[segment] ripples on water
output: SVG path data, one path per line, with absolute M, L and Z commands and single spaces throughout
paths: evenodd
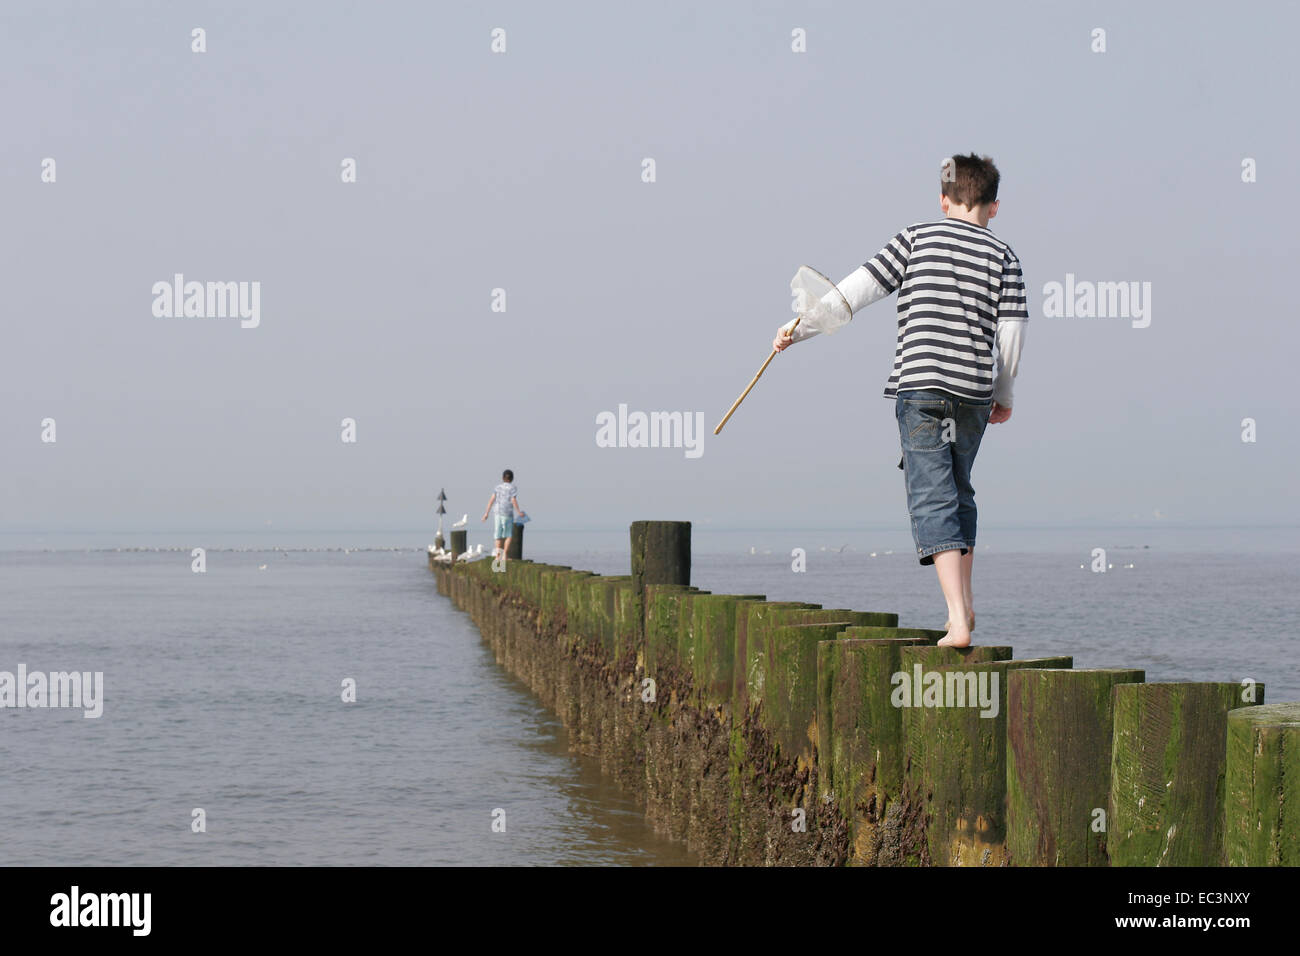
M 104 671 L 104 716 L 85 720 L 80 710 L 0 710 L 0 842 L 4 864 L 95 865 L 132 864 L 693 864 L 694 857 L 649 831 L 638 808 L 602 777 L 592 760 L 570 756 L 564 730 L 527 690 L 499 668 L 468 619 L 437 594 L 419 552 L 209 554 L 207 574 L 191 574 L 188 553 L 0 553 L 0 604 L 4 609 L 0 669 Z M 341 702 L 342 678 L 356 679 L 358 703 Z M 191 810 L 206 810 L 207 833 L 190 833 Z M 506 834 L 491 833 L 493 809 L 506 810 Z

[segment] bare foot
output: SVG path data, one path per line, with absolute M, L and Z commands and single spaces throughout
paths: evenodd
M 948 630 L 948 634 L 937 642 L 937 646 L 964 648 L 970 646 L 971 642 L 971 635 L 968 627 L 952 627 Z
M 969 615 L 968 622 L 969 631 L 975 629 L 975 616 L 972 610 Z M 946 621 L 944 625 L 944 630 L 951 630 L 952 625 L 950 621 Z

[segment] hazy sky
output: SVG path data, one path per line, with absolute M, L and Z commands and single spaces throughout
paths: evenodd
M 789 279 L 802 262 L 840 280 L 908 223 L 938 217 L 939 163 L 954 151 L 990 154 L 1002 170 L 1001 211 L 991 226 L 1021 257 L 1032 309 L 1011 422 L 989 428 L 974 472 L 982 524 L 1128 522 L 1297 523 L 1297 424 L 1294 183 L 1300 146 L 1293 44 L 1300 17 L 1292 4 L 802 3 L 31 3 L 6 0 L 0 18 L 2 246 L 6 290 L 0 368 L 0 531 L 413 528 L 426 541 L 438 488 L 476 521 L 503 467 L 514 468 L 521 503 L 541 528 L 620 528 L 636 518 L 686 518 L 714 526 L 845 527 L 907 522 L 893 403 L 882 398 L 896 339 L 896 297 L 872 305 L 836 336 L 804 342 L 778 357 L 720 437 L 711 430 L 768 353 L 774 328 L 790 317 Z M 155 317 L 153 286 L 178 272 L 189 281 L 260 282 L 260 320 Z M 702 413 L 706 432 L 698 459 L 677 448 L 598 448 L 596 417 L 627 409 Z M 1044 316 L 1044 284 L 1076 280 L 1151 283 L 1150 322 Z M 357 160 L 357 183 L 340 182 L 346 157 Z M 1256 160 L 1258 182 L 1242 183 L 1243 159 Z M 206 53 L 191 52 L 194 27 L 206 30 Z M 1246 417 L 1257 420 L 1258 441 L 1240 440 Z M 356 442 L 341 441 L 343 418 L 356 420 Z M 791 52 L 794 29 L 806 30 L 807 52 Z M 44 159 L 56 160 L 56 182 L 41 182 Z M 57 442 L 41 441 L 45 418 L 55 419 Z M 505 29 L 506 53 L 491 52 L 496 27 Z M 1105 29 L 1106 52 L 1092 52 L 1094 28 Z M 492 311 L 494 288 L 506 290 L 506 312 Z

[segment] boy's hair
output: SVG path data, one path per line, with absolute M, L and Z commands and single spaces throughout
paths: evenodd
M 513 482 L 514 476 L 512 470 L 507 469 L 503 472 L 502 477 L 503 481 L 508 482 Z
M 1000 175 L 990 156 L 980 157 L 973 153 L 965 156 L 954 155 L 943 163 L 941 176 L 942 194 L 952 201 L 968 208 L 990 204 L 997 200 Z

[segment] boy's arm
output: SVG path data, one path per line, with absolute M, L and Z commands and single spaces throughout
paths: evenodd
M 1011 409 L 1013 402 L 1013 381 L 1018 372 L 1018 366 L 1028 320 L 1027 299 L 1020 262 L 1012 255 L 1004 268 L 1002 290 L 999 300 L 998 319 L 996 332 L 997 370 L 993 392 L 993 401 L 1002 408 Z
M 495 500 L 496 496 L 495 491 L 491 496 L 487 505 L 483 516 L 481 520 L 486 521 L 487 516 L 490 511 Z
M 871 259 L 836 285 L 848 303 L 853 314 L 897 290 L 901 283 L 912 247 L 910 229 L 906 229 L 897 235 Z M 781 327 L 777 342 L 782 344 L 778 351 L 791 344 L 818 335 L 819 331 L 806 326 L 802 323 L 791 332 L 792 320 Z M 823 301 L 836 294 L 832 292 L 823 297 Z
M 511 503 L 514 509 L 521 515 L 525 514 L 523 510 L 519 505 L 517 500 L 517 496 L 511 496 Z

